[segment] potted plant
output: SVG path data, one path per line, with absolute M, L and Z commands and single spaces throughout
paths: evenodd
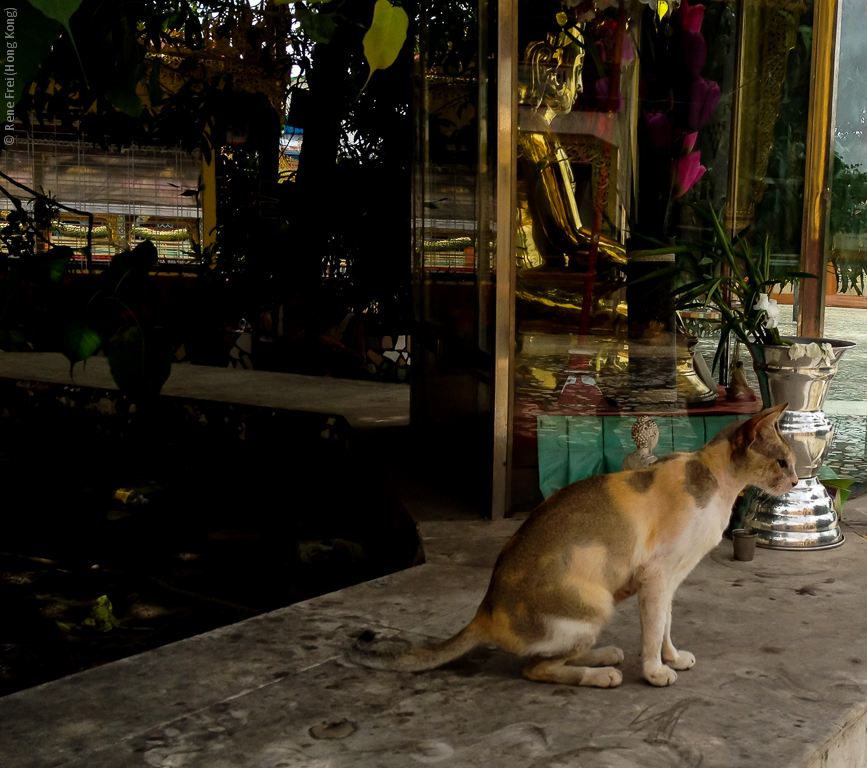
M 664 249 L 677 255 L 676 265 L 656 273 L 657 279 L 676 275 L 680 282 L 673 292 L 677 310 L 713 306 L 722 316 L 720 339 L 713 365 L 716 369 L 731 333 L 741 340 L 751 353 L 765 408 L 788 402 L 788 408 L 780 421 L 780 429 L 795 451 L 799 484 L 782 498 L 772 498 L 753 488 L 747 495 L 746 525 L 759 531 L 758 545 L 771 548 L 810 549 L 838 546 L 844 539 L 829 495 L 817 478 L 833 437 L 833 427 L 821 408 L 843 352 L 855 346 L 853 342 L 831 339 L 781 336 L 778 328 L 779 308 L 770 296 L 776 287 L 817 276 L 772 263 L 770 242 L 766 239 L 760 250 L 753 249 L 745 232 L 731 239 L 714 210 L 693 206 L 695 212 L 709 224 L 711 239 Z

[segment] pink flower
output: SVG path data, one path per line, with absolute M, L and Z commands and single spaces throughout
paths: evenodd
M 674 170 L 673 177 L 672 196 L 676 198 L 681 196 L 691 189 L 706 171 L 706 168 L 700 164 L 700 152 L 694 152 L 678 158 L 673 164 Z
M 705 78 L 697 78 L 690 87 L 688 111 L 686 129 L 692 131 L 697 131 L 708 123 L 720 100 L 721 92 L 718 84 Z
M 682 0 L 679 10 L 681 18 L 682 29 L 697 33 L 700 32 L 705 8 L 703 5 L 690 6 L 688 0 Z
M 697 132 L 688 133 L 684 134 L 682 142 L 681 153 L 683 155 L 690 153 L 694 147 L 698 133 Z

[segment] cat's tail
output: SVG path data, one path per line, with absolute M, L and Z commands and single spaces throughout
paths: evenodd
M 477 632 L 472 621 L 468 626 L 452 637 L 442 642 L 428 647 L 396 651 L 382 650 L 370 647 L 375 637 L 374 633 L 368 629 L 361 635 L 347 653 L 347 658 L 351 661 L 374 669 L 413 672 L 428 670 L 441 666 L 464 655 L 486 641 Z

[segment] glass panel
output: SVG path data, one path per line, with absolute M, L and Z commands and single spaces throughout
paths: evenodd
M 828 256 L 824 337 L 854 340 L 858 345 L 843 356 L 823 409 L 835 424 L 837 434 L 825 464 L 839 475 L 861 479 L 867 476 L 865 415 L 867 411 L 867 394 L 862 373 L 867 362 L 867 301 L 864 278 L 867 267 L 867 45 L 867 7 L 854 0 L 842 0 L 840 11 L 842 15 L 839 63 L 836 133 L 830 217 L 830 246 Z
M 427 432 L 425 443 L 449 465 L 448 478 L 468 486 L 486 512 L 489 507 L 490 473 L 489 457 L 492 416 L 493 291 L 492 254 L 493 238 L 493 141 L 489 140 L 488 102 L 495 79 L 488 74 L 489 60 L 487 31 L 488 5 L 464 0 L 421 3 L 418 54 L 416 58 L 414 107 L 415 153 L 413 169 L 413 278 L 414 306 L 412 398 L 413 424 Z
M 594 472 L 618 470 L 633 446 L 629 426 L 639 414 L 652 414 L 660 427 L 660 451 L 694 449 L 724 424 L 757 406 L 730 402 L 694 357 L 697 349 L 712 363 L 719 317 L 699 310 L 676 317 L 670 295 L 676 281 L 637 282 L 639 278 L 671 268 L 675 256 L 664 248 L 709 239 L 711 226 L 696 208 L 716 211 L 731 234 L 750 228 L 755 246 L 770 237 L 774 261 L 796 266 L 800 256 L 813 10 L 807 2 L 723 2 L 654 4 L 583 0 L 576 4 L 519 0 L 518 171 L 515 394 L 513 496 L 515 507 L 532 505 L 553 489 L 560 475 L 568 483 Z M 727 364 L 717 374 L 727 381 Z

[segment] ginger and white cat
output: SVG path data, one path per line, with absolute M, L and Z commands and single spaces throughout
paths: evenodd
M 649 468 L 587 478 L 556 492 L 537 508 L 505 546 L 496 563 L 489 588 L 472 622 L 455 636 L 432 647 L 393 652 L 370 648 L 371 632 L 361 636 L 349 653 L 349 659 L 373 668 L 412 671 L 432 669 L 461 656 L 480 644 L 491 643 L 530 659 L 523 672 L 531 680 L 611 688 L 622 683 L 622 673 L 613 666 L 624 659 L 620 648 L 593 648 L 597 637 L 618 602 L 637 593 L 640 604 L 643 674 L 653 686 L 672 685 L 679 671 L 695 665 L 694 654 L 676 649 L 671 640 L 671 607 L 675 590 L 705 554 L 719 542 L 739 491 L 750 484 L 778 496 L 797 484 L 794 455 L 776 423 L 787 404 L 763 411 L 747 421 L 732 423 L 697 452 L 670 454 Z

